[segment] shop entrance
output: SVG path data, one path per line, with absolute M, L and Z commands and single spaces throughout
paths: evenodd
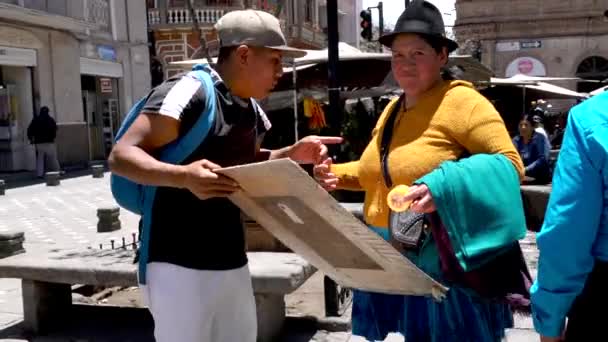
M 33 117 L 32 76 L 32 68 L 28 67 L 0 65 L 0 172 L 8 172 L 24 170 L 33 170 L 35 167 L 35 155 L 34 148 L 30 144 L 27 137 L 27 129 Z
M 119 104 L 117 84 L 117 80 L 113 78 L 81 75 L 83 111 L 84 115 L 83 121 L 87 122 L 89 143 L 89 154 L 91 160 L 102 160 L 107 158 L 111 150 L 115 134 L 120 123 L 119 118 Z

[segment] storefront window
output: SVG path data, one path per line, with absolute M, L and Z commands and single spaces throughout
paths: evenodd
M 27 135 L 27 129 L 33 117 L 32 86 L 32 69 L 28 67 L 1 65 L 0 68 L 0 172 L 31 169 L 31 161 L 34 161 Z

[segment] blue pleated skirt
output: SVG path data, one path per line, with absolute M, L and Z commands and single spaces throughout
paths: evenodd
M 505 329 L 513 327 L 513 317 L 508 305 L 484 300 L 464 289 L 451 286 L 446 298 L 440 303 L 428 297 L 393 295 L 355 290 L 353 299 L 352 318 L 352 334 L 364 337 L 369 341 L 384 340 L 387 335 L 392 332 L 398 332 L 405 336 L 406 342 L 500 342 L 505 335 Z M 388 229 L 370 228 L 388 241 Z M 440 281 L 436 275 L 431 275 Z

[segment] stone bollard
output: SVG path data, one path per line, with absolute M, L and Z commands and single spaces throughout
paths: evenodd
M 98 165 L 93 165 L 91 166 L 92 176 L 94 178 L 103 178 L 104 176 L 104 166 L 102 165 L 96 164 Z
M 5 195 L 6 185 L 4 180 L 0 180 L 0 196 L 3 195 Z
M 23 243 L 25 239 L 23 231 L 14 231 L 16 232 L 0 233 L 0 259 L 25 252 L 23 248 Z
M 45 178 L 47 187 L 48 186 L 56 186 L 60 185 L 60 180 L 61 172 L 57 171 L 53 171 L 55 172 L 49 172 L 45 173 Z
M 111 206 L 109 207 L 103 207 L 97 209 L 98 222 L 97 227 L 97 232 L 99 233 L 110 232 L 118 230 L 121 228 L 121 223 L 119 218 L 120 212 L 120 208 L 116 206 Z

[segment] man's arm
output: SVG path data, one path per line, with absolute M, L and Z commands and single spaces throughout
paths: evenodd
M 164 115 L 142 113 L 136 119 L 132 125 L 114 147 L 109 157 L 109 164 L 112 172 L 130 179 L 140 184 L 146 185 L 175 187 L 180 188 L 184 186 L 185 170 L 183 166 L 164 163 L 151 156 L 155 151 L 177 139 L 179 131 L 179 121 L 171 117 Z
M 301 164 L 321 164 L 328 156 L 328 149 L 326 145 L 342 143 L 343 138 L 339 137 L 311 136 L 308 136 L 301 139 L 294 144 L 280 149 L 271 150 L 263 149 L 258 149 L 258 160 L 272 160 L 276 159 L 289 158 Z
M 261 149 L 261 152 L 264 153 L 268 154 L 268 159 L 271 160 L 277 159 L 288 158 L 290 157 L 290 152 L 291 150 L 293 145 L 291 145 L 280 149 L 270 150 Z

